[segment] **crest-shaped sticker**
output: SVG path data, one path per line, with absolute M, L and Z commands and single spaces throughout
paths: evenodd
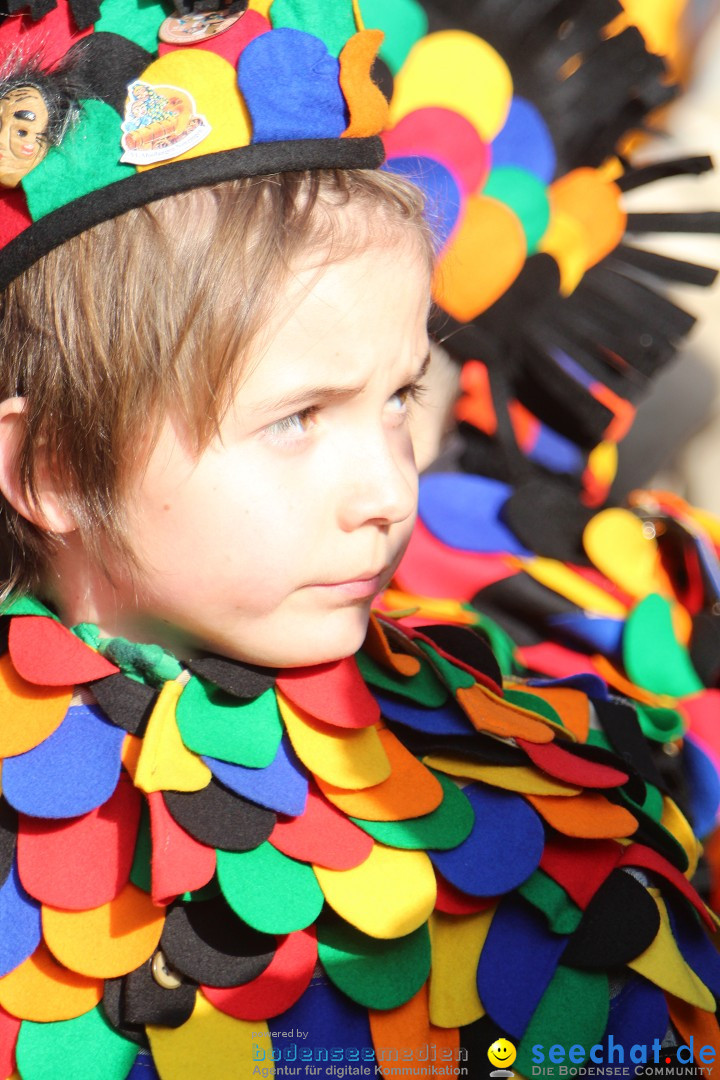
M 123 134 L 121 142 L 124 152 L 120 161 L 140 165 L 147 165 L 174 158 L 195 146 L 210 134 L 211 128 L 205 117 L 197 114 L 194 99 L 188 91 L 174 86 L 165 85 L 157 86 L 138 80 L 129 85 L 122 130 Z

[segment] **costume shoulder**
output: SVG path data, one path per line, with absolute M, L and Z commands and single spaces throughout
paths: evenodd
M 717 1040 L 714 995 L 720 991 L 720 964 L 708 937 L 716 922 L 690 883 L 699 845 L 655 771 L 631 708 L 610 698 L 599 679 L 534 686 L 503 677 L 491 648 L 474 632 L 446 627 L 408 630 L 374 619 L 359 657 L 308 669 L 269 671 L 212 655 L 182 664 L 160 648 L 100 637 L 90 625 L 68 630 L 35 601 L 18 601 L 4 618 L 8 649 L 0 661 L 0 748 L 3 790 L 0 834 L 0 1073 L 23 1077 L 85 1077 L 124 1078 L 140 1068 L 144 1046 L 162 1080 L 202 1077 L 250 1076 L 257 1063 L 314 1063 L 327 1076 L 333 1062 L 377 1062 L 387 1078 L 402 1053 L 421 1070 L 485 1062 L 487 1049 L 500 1035 L 514 1042 L 519 1073 L 529 1075 L 538 1047 L 581 1045 L 586 1052 L 612 1034 L 616 1042 L 662 1041 L 668 1029 L 699 1047 Z

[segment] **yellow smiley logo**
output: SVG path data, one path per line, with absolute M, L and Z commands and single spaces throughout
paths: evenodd
M 490 1047 L 488 1051 L 488 1058 L 492 1065 L 498 1068 L 507 1068 L 512 1065 L 516 1058 L 516 1049 L 514 1045 L 506 1039 L 502 1038 L 495 1041 Z

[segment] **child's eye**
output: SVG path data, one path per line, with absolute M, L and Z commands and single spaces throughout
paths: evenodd
M 306 435 L 315 423 L 317 411 L 316 407 L 308 407 L 273 423 L 265 428 L 265 433 L 271 437 L 282 438 L 297 438 Z
M 389 405 L 398 413 L 405 412 L 409 404 L 419 401 L 428 388 L 418 381 L 415 381 L 404 386 L 395 392 L 388 401 Z

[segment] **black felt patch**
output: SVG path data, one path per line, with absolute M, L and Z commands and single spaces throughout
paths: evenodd
M 154 958 L 150 957 L 143 965 L 126 976 L 122 981 L 121 1005 L 124 1022 L 134 1025 L 143 1025 L 150 1024 L 173 1028 L 179 1027 L 189 1019 L 194 1009 L 197 991 L 197 987 L 194 983 L 183 981 L 180 986 L 171 989 L 160 986 L 151 972 Z
M 218 987 L 231 987 L 244 984 L 256 978 L 267 968 L 274 956 L 276 947 L 275 937 L 254 930 L 237 917 L 222 897 L 206 901 L 198 901 L 188 905 L 178 902 L 168 910 L 160 946 L 168 961 L 172 966 L 198 983 Z
M 614 870 L 601 886 L 589 904 L 577 929 L 570 939 L 562 957 L 562 964 L 593 970 L 606 971 L 614 967 L 621 967 L 644 951 L 654 940 L 660 927 L 660 915 L 653 898 L 639 881 L 623 870 Z
M 579 610 L 576 605 L 555 591 L 543 585 L 523 570 L 488 586 L 478 592 L 473 599 L 473 604 L 483 609 L 502 611 L 522 625 L 530 625 L 541 631 L 545 631 L 548 619 L 556 615 L 577 614 Z
M 700 612 L 692 618 L 692 630 L 690 642 L 690 656 L 694 667 L 706 686 L 715 687 L 720 683 L 720 618 L 708 612 Z
M 207 846 L 233 852 L 251 851 L 267 840 L 276 822 L 276 814 L 253 803 L 230 791 L 214 779 L 203 790 L 191 793 L 165 792 L 164 797 L 168 810 L 177 823 L 196 839 Z
M 441 624 L 422 627 L 422 633 L 450 655 L 472 667 L 489 678 L 500 687 L 502 684 L 502 673 L 491 649 L 482 637 L 469 628 Z
M 187 666 L 196 675 L 218 687 L 225 692 L 235 697 L 246 700 L 254 699 L 275 685 L 275 673 L 272 669 L 263 668 L 218 656 L 213 655 L 187 661 Z
M 686 852 L 670 833 L 653 818 L 626 796 L 625 792 L 621 789 L 609 789 L 602 792 L 608 800 L 629 810 L 636 818 L 638 822 L 638 828 L 632 835 L 633 842 L 644 845 L 652 849 L 662 856 L 675 867 L 683 873 L 688 869 L 688 860 Z
M 4 883 L 12 867 L 15 855 L 18 824 L 18 815 L 14 808 L 9 805 L 4 797 L 0 796 L 0 887 Z
M 364 138 L 348 138 L 295 140 L 256 144 L 184 160 L 165 163 L 162 167 L 140 172 L 90 193 L 46 215 L 7 244 L 0 255 L 0 290 L 36 261 L 67 240 L 102 222 L 154 200 L 196 188 L 246 176 L 258 176 L 279 172 L 325 169 L 375 169 L 386 159 L 382 140 L 377 136 Z
M 518 487 L 505 502 L 501 511 L 501 518 L 512 530 L 522 544 L 540 556 L 585 566 L 588 561 L 582 542 L 584 529 L 593 515 L 592 511 L 582 505 L 573 491 L 561 484 L 548 479 L 536 478 Z
M 620 758 L 639 773 L 645 780 L 663 790 L 663 782 L 653 758 L 648 742 L 641 729 L 634 709 L 629 705 L 614 699 L 591 699 L 605 735 Z
M 389 721 L 383 720 L 404 746 L 416 756 L 420 757 L 433 754 L 450 754 L 455 758 L 476 762 L 508 766 L 522 766 L 528 764 L 527 754 L 514 745 L 478 732 L 469 733 L 466 737 L 455 735 L 446 736 L 435 734 L 423 733 L 409 727 Z
M 388 102 L 391 102 L 394 91 L 394 78 L 390 69 L 386 63 L 378 56 L 375 60 L 371 72 L 371 78 Z
M 103 100 L 112 106 L 120 115 L 124 114 L 128 84 L 136 80 L 154 59 L 149 52 L 130 40 L 115 33 L 98 32 L 78 42 L 67 51 L 66 58 L 73 67 L 73 75 L 81 87 L 81 96 Z
M 101 1003 L 101 1008 L 108 1022 L 112 1028 L 125 1037 L 145 1049 L 149 1049 L 149 1044 L 143 1028 L 138 1025 L 131 1024 L 125 1021 L 122 1007 L 123 977 L 105 979 L 103 997 Z
M 102 710 L 111 722 L 133 735 L 143 736 L 151 713 L 158 696 L 155 690 L 120 673 L 116 673 L 88 684 Z

